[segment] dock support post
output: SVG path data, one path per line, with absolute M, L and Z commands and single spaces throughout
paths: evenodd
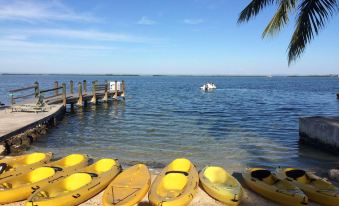
M 339 99 L 339 92 L 335 95 L 337 95 L 337 99 Z
M 15 104 L 14 95 L 13 93 L 9 94 L 11 95 L 11 104 L 14 105 Z
M 83 86 L 84 94 L 88 93 L 87 92 L 87 81 L 85 80 L 83 80 Z
M 38 97 L 40 93 L 39 88 L 39 84 L 37 81 L 34 83 L 35 87 L 34 90 L 35 88 L 35 97 L 37 98 Z
M 92 84 L 92 94 L 93 96 L 91 102 L 92 103 L 96 104 L 97 103 L 96 92 L 96 81 L 93 81 Z
M 63 97 L 63 104 L 66 108 L 67 101 L 66 100 L 67 95 L 66 94 L 66 83 L 62 83 L 62 89 L 63 95 L 62 93 Z
M 106 79 L 105 84 L 105 93 L 103 99 L 104 102 L 107 102 L 108 100 L 108 82 Z
M 82 84 L 80 81 L 78 84 L 78 100 L 77 104 L 78 106 L 82 106 L 83 102 L 82 93 Z
M 72 79 L 70 82 L 70 94 L 74 94 L 74 84 Z
M 126 81 L 122 80 L 121 91 L 122 89 L 121 97 L 125 98 L 125 82 Z
M 57 96 L 59 94 L 58 89 L 55 88 L 58 88 L 58 81 L 55 81 L 54 84 L 54 89 L 57 89 L 55 90 L 54 91 L 54 95 Z
M 115 81 L 115 92 L 113 98 L 113 99 L 117 99 L 118 97 L 118 92 L 117 81 Z

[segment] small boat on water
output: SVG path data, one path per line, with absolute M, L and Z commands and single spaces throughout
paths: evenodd
M 213 83 L 208 83 L 210 82 L 207 83 L 200 87 L 202 90 L 207 91 L 211 90 L 216 89 L 216 85 Z

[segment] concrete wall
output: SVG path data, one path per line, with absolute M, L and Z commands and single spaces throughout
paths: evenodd
M 318 146 L 326 150 L 339 154 L 339 117 L 320 117 L 306 117 L 300 118 L 299 123 L 299 128 L 300 138 L 301 142 L 306 143 L 313 144 Z

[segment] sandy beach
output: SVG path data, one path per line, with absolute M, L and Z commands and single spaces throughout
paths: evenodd
M 237 177 L 244 187 L 244 196 L 240 205 L 243 206 L 279 206 L 273 202 L 263 198 L 260 196 L 249 190 L 243 182 L 242 184 L 242 181 L 237 175 Z M 198 193 L 197 194 L 193 200 L 189 205 L 190 206 L 219 206 L 226 205 L 219 202 L 212 198 L 199 187 Z M 101 193 L 86 202 L 80 205 L 81 206 L 101 206 L 102 204 L 102 194 L 104 193 Z M 149 206 L 147 196 L 136 206 Z M 18 203 L 14 203 L 3 205 L 6 206 L 23 206 L 25 202 L 16 202 Z M 311 202 L 310 201 L 309 206 L 319 206 L 321 205 Z M 155 176 L 156 175 L 152 175 L 152 179 L 154 180 Z

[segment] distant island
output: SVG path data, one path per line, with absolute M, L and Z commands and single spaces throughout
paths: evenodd
M 206 75 L 202 75 L 176 74 L 126 74 L 62 74 L 64 73 L 56 74 L 51 74 L 45 73 L 47 74 L 39 73 L 0 73 L 0 75 L 38 75 L 45 76 L 52 75 L 50 76 L 57 75 L 80 76 L 142 76 L 163 77 L 181 77 L 179 76 L 186 77 L 332 77 L 339 78 L 339 74 L 335 74 L 315 75 L 286 75 L 282 74 L 272 75 L 244 75 L 236 74 Z

